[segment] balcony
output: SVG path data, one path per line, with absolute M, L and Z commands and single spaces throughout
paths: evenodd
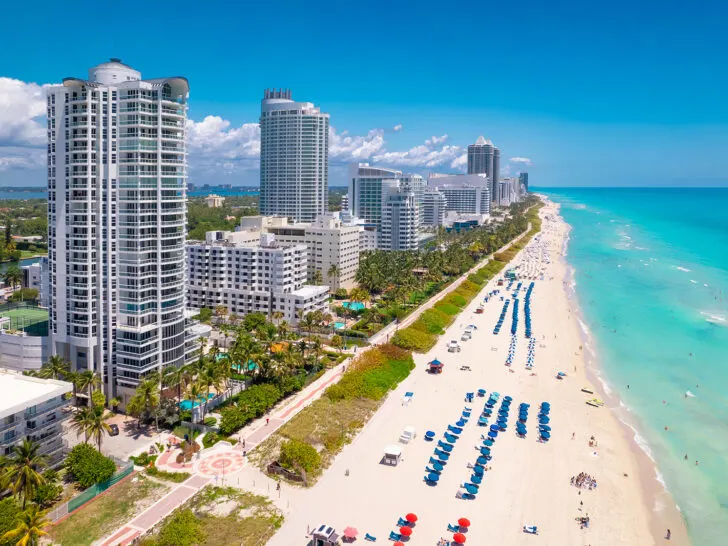
M 53 403 L 36 409 L 35 413 L 31 413 L 30 409 L 26 409 L 24 414 L 26 419 L 36 419 L 50 412 L 62 407 L 69 405 L 70 400 L 62 399 L 64 400 L 57 400 Z M 60 422 L 60 420 L 56 420 L 56 422 Z

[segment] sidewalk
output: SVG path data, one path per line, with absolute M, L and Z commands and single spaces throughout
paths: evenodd
M 240 453 L 240 449 L 249 452 L 266 440 L 282 426 L 307 406 L 320 397 L 326 388 L 340 379 L 344 372 L 344 368 L 352 359 L 353 355 L 340 364 L 328 370 L 318 379 L 298 393 L 282 402 L 268 413 L 269 417 L 265 417 L 252 422 L 237 433 L 235 437 L 245 441 L 245 448 L 240 444 L 233 449 Z M 177 486 L 161 499 L 112 534 L 95 543 L 96 546 L 126 546 L 150 530 L 157 524 L 186 502 L 203 487 L 211 482 L 211 478 L 197 473 L 197 463 L 184 470 L 192 472 L 192 477 Z M 438 300 L 453 291 L 473 272 L 488 263 L 492 256 L 491 254 L 444 289 L 430 298 L 399 324 L 392 323 L 370 338 L 371 345 L 386 342 L 391 334 L 400 327 L 405 327 L 412 323 L 425 311 L 435 305 Z M 522 238 L 530 229 L 530 224 L 525 232 L 496 252 L 503 251 Z

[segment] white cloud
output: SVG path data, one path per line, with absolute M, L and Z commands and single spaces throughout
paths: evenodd
M 532 162 L 530 158 L 524 157 L 513 157 L 508 161 L 515 163 L 521 163 L 528 166 L 532 165 Z
M 394 132 L 398 132 L 402 130 L 403 129 L 403 125 L 402 124 L 398 124 L 394 126 L 393 129 Z
M 467 152 L 458 156 L 451 164 L 451 168 L 459 170 L 464 171 L 467 166 Z
M 329 132 L 329 154 L 330 160 L 341 163 L 347 163 L 361 161 L 370 159 L 376 153 L 383 149 L 384 145 L 384 129 L 373 129 L 363 136 L 353 136 L 349 135 L 347 130 L 341 133 L 337 133 L 334 127 L 330 127 Z
M 0 172 L 3 172 L 15 169 L 19 170 L 36 169 L 44 169 L 46 165 L 46 152 L 44 148 L 28 147 L 4 146 L 0 146 Z
M 5 77 L 0 77 L 0 146 L 43 146 L 46 141 L 45 114 L 46 104 L 43 86 Z

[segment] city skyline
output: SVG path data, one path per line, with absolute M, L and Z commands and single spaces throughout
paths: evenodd
M 400 38 L 385 43 L 369 42 L 366 48 L 349 48 L 350 37 L 366 30 L 381 13 L 415 27 L 432 28 L 435 19 L 424 10 L 417 14 L 403 6 L 381 6 L 352 20 L 337 9 L 319 4 L 298 11 L 299 16 L 278 22 L 277 30 L 288 39 L 272 46 L 265 38 L 266 28 L 253 23 L 268 13 L 264 6 L 234 6 L 230 17 L 221 18 L 214 7 L 182 3 L 178 14 L 150 15 L 146 25 L 187 24 L 194 19 L 201 27 L 199 40 L 177 43 L 173 60 L 152 52 L 168 47 L 162 34 L 139 41 L 121 39 L 128 22 L 123 15 L 102 23 L 92 9 L 81 15 L 68 13 L 56 4 L 41 2 L 40 8 L 13 4 L 7 10 L 8 20 L 32 19 L 39 32 L 31 42 L 22 33 L 22 25 L 10 26 L 0 38 L 4 50 L 15 53 L 0 60 L 0 186 L 42 185 L 45 177 L 43 85 L 58 83 L 79 66 L 93 66 L 115 56 L 145 73 L 186 74 L 193 90 L 189 114 L 190 182 L 258 186 L 259 112 L 261 92 L 268 87 L 285 87 L 331 115 L 329 186 L 345 185 L 347 163 L 361 161 L 425 175 L 430 170 L 464 173 L 466 147 L 483 133 L 500 147 L 502 177 L 529 170 L 532 186 L 645 185 L 726 185 L 728 164 L 721 151 L 728 145 L 728 118 L 721 97 L 720 52 L 725 50 L 725 35 L 718 30 L 724 8 L 716 5 L 679 14 L 651 1 L 637 6 L 620 1 L 581 11 L 529 2 L 487 10 L 493 21 L 485 40 L 475 30 L 483 5 L 466 18 L 454 7 L 437 8 L 437 49 L 424 55 L 419 45 Z M 85 24 L 93 49 L 64 51 L 54 44 L 51 30 L 71 16 L 67 24 Z M 468 69 L 481 42 L 495 60 L 494 69 L 481 74 Z M 313 36 L 304 29 L 323 17 L 329 32 Z M 306 62 L 290 62 L 291 52 L 299 44 Z M 683 154 L 669 152 L 680 141 Z M 398 74 L 395 78 L 376 77 L 386 73 Z

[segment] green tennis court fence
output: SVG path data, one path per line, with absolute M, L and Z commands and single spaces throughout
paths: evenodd
M 129 462 L 121 468 L 109 479 L 103 482 L 93 485 L 78 495 L 49 512 L 48 516 L 51 521 L 56 522 L 70 513 L 86 504 L 133 472 L 134 467 L 133 463 Z

